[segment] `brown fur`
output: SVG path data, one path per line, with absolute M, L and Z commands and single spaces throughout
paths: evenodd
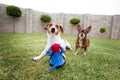
M 63 34 L 63 30 L 62 26 L 61 26 L 56 23 L 52 22 L 50 23 L 45 26 L 45 30 L 48 30 L 48 34 L 49 33 L 51 32 L 49 31 L 51 26 L 53 25 L 57 28 L 57 32 L 55 33 L 56 35 L 61 31 Z
M 82 29 L 80 25 L 78 23 L 77 28 L 78 33 L 77 37 L 75 47 L 76 45 L 76 50 L 74 54 L 77 55 L 78 53 L 78 51 L 80 47 L 84 49 L 84 52 L 87 50 L 90 44 L 90 42 L 88 38 L 87 39 L 87 34 L 90 32 L 91 28 L 91 26 L 87 27 L 86 29 Z

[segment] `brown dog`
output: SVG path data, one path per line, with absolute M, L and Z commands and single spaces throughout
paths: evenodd
M 74 54 L 77 55 L 78 53 L 79 47 L 84 49 L 84 55 L 86 55 L 86 53 L 85 53 L 88 48 L 90 44 L 90 42 L 88 38 L 87 39 L 87 34 L 90 32 L 91 28 L 91 26 L 87 27 L 86 29 L 82 29 L 80 25 L 78 23 L 77 28 L 78 33 L 76 43 L 75 47 L 76 45 L 76 50 Z

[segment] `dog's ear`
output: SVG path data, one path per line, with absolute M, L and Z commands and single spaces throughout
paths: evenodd
M 48 25 L 50 24 L 46 24 L 44 28 L 46 31 L 48 29 Z
M 60 25 L 60 29 L 62 33 L 64 32 L 63 29 L 62 25 L 61 27 Z
M 77 24 L 77 31 L 80 32 L 81 31 L 81 27 L 80 24 Z
M 86 29 L 87 33 L 89 33 L 90 32 L 92 27 L 90 26 Z

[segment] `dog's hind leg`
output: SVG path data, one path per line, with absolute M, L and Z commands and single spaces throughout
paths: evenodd
M 68 49 L 73 50 L 69 42 L 68 42 L 64 40 L 64 41 L 66 45 L 66 49 Z

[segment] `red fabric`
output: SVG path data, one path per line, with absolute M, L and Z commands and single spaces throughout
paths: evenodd
M 52 45 L 52 52 L 54 53 L 55 52 L 59 52 L 60 51 L 59 44 L 56 43 Z

